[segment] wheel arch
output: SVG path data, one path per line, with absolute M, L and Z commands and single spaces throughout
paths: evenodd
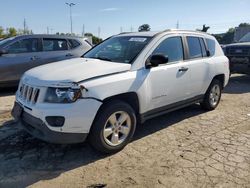
M 133 108 L 136 114 L 139 114 L 139 100 L 138 96 L 136 92 L 126 92 L 128 93 L 124 93 L 108 97 L 103 100 L 103 103 L 101 107 L 100 108 L 104 105 L 111 101 L 115 100 L 119 100 L 127 103 Z
M 136 92 L 126 92 L 128 93 L 123 93 L 108 97 L 102 100 L 102 104 L 99 108 L 96 114 L 93 122 L 92 123 L 91 127 L 104 106 L 112 101 L 119 100 L 117 101 L 122 101 L 127 103 L 132 107 L 135 112 L 136 118 L 138 123 L 139 121 L 140 123 L 140 117 L 139 115 L 140 111 L 139 102 L 139 98 Z
M 219 74 L 215 76 L 214 76 L 210 84 L 211 84 L 214 79 L 215 81 L 215 79 L 220 81 L 222 84 L 223 89 L 225 85 L 225 75 L 223 74 Z

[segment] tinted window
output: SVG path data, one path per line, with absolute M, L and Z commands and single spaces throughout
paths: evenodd
M 57 51 L 68 50 L 68 48 L 67 41 L 63 39 L 43 39 L 43 51 Z
M 100 59 L 108 61 L 124 63 L 132 63 L 133 61 L 142 50 L 148 43 L 150 41 L 151 37 L 139 36 L 115 36 L 117 37 L 112 37 L 101 43 L 86 53 L 83 57 L 87 58 L 91 58 Z
M 18 41 L 12 44 L 7 48 L 9 53 L 20 53 L 37 52 L 38 50 L 38 39 L 24 39 L 19 41 Z
M 10 37 L 12 38 L 1 39 L 0 42 L 0 46 L 7 43 L 8 42 L 9 42 L 14 39 L 16 38 L 14 37 Z
M 169 62 L 172 62 L 179 61 L 183 60 L 183 48 L 182 41 L 181 37 L 171 37 L 166 39 L 154 50 L 153 54 L 162 54 L 166 56 L 168 56 Z
M 200 39 L 200 43 L 202 51 L 202 55 L 203 57 L 207 57 L 207 54 L 205 44 L 203 39 L 201 37 Z
M 210 55 L 213 56 L 215 53 L 215 41 L 211 39 L 206 39 L 207 46 L 209 51 L 210 51 Z
M 198 58 L 202 57 L 202 53 L 201 46 L 199 40 L 199 38 L 197 37 L 187 37 L 187 41 L 189 50 L 189 57 L 192 58 Z
M 77 40 L 71 39 L 69 39 L 69 45 L 71 49 L 75 48 L 79 46 L 80 46 L 80 44 Z

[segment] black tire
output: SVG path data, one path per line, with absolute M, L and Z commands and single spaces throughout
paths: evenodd
M 103 153 L 109 154 L 110 153 L 114 153 L 119 151 L 123 149 L 130 141 L 134 134 L 136 127 L 136 117 L 135 112 L 132 107 L 128 104 L 122 101 L 118 100 L 114 100 L 103 105 L 96 116 L 96 117 L 90 131 L 89 137 L 89 141 L 92 146 L 97 150 Z M 130 120 L 128 121 L 131 122 L 130 128 L 126 138 L 118 145 L 113 146 L 108 143 L 107 138 L 105 138 L 104 134 L 104 130 L 105 126 L 107 126 L 108 121 L 114 113 L 118 113 L 119 116 L 119 112 L 125 112 L 125 114 L 129 116 Z M 110 133 L 112 138 L 114 133 Z M 122 133 L 118 133 L 119 135 L 121 134 L 122 136 Z
M 200 103 L 202 108 L 206 110 L 213 110 L 217 107 L 219 103 L 221 98 L 222 88 L 222 84 L 219 80 L 215 79 L 214 79 L 210 85 L 204 97 L 203 102 Z M 210 99 L 210 95 L 212 91 L 212 90 L 215 86 L 216 87 L 219 89 L 219 95 L 217 95 L 218 97 L 218 99 L 216 103 L 212 103 L 212 101 Z

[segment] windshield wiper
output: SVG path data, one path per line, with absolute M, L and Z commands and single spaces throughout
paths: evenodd
M 97 59 L 101 60 L 108 61 L 112 62 L 112 60 L 108 58 L 104 57 L 88 57 L 90 58 Z

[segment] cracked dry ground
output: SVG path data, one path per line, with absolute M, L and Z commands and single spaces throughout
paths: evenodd
M 1 108 L 0 133 L 0 187 L 24 187 L 28 186 L 35 187 L 118 187 L 250 187 L 250 76 L 234 75 L 224 92 L 221 103 L 217 109 L 210 112 L 206 112 L 200 109 L 199 104 L 150 120 L 138 128 L 133 141 L 122 152 L 109 156 L 101 155 L 92 150 L 88 143 L 73 145 L 58 145 L 48 144 L 33 138 L 19 129 L 17 125 L 13 122 L 7 112 L 11 107 Z M 13 102 L 13 97 L 4 97 L 0 98 L 1 107 L 8 105 Z

